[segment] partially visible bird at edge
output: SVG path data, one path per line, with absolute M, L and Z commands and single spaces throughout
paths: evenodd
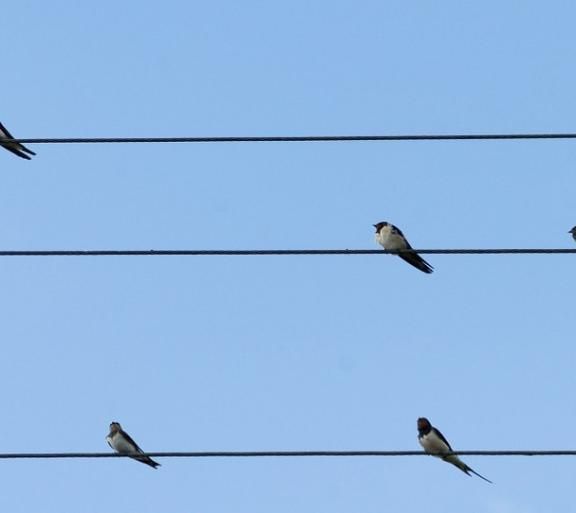
M 24 159 L 31 160 L 31 157 L 28 155 L 36 155 L 36 153 L 26 147 L 22 144 L 18 142 L 7 142 L 2 140 L 7 139 L 15 139 L 12 135 L 1 122 L 0 124 L 0 145 L 9 151 L 20 157 Z

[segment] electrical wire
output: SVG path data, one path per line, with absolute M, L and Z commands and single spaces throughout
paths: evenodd
M 92 452 L 31 453 L 0 453 L 0 459 L 53 459 L 76 458 L 109 458 L 141 456 L 172 458 L 238 458 L 273 457 L 396 457 L 419 456 L 430 456 L 427 452 L 410 450 L 404 451 L 399 450 L 379 451 L 374 450 L 366 451 L 359 451 L 350 450 L 346 451 L 196 451 L 186 452 L 182 451 L 168 452 L 149 452 L 136 454 L 127 454 Z M 576 456 L 576 450 L 467 450 L 443 453 L 442 456 L 451 455 L 480 456 Z
M 344 255 L 403 254 L 408 253 L 431 254 L 458 254 L 483 255 L 490 254 L 494 255 L 507 254 L 576 254 L 576 249 L 404 249 L 398 250 L 358 249 L 305 249 L 283 250 L 152 250 L 8 250 L 0 251 L 0 257 L 57 256 L 293 256 Z
M 407 135 L 338 135 L 330 136 L 326 135 L 312 136 L 229 136 L 207 137 L 104 137 L 82 138 L 3 138 L 3 143 L 63 144 L 78 143 L 210 143 L 259 142 L 336 142 L 381 141 L 417 141 L 460 140 L 516 140 L 539 139 L 576 139 L 576 133 L 512 133 L 508 134 L 447 134 Z

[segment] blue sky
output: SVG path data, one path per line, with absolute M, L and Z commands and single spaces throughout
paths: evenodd
M 417 450 L 416 417 L 428 416 L 458 449 L 556 449 L 573 447 L 574 404 L 573 255 L 466 256 L 428 255 L 437 272 L 428 277 L 390 255 L 304 257 L 0 258 L 3 359 L 0 452 L 105 451 L 109 421 L 118 420 L 145 450 Z M 18 137 L 92 137 L 562 132 L 575 131 L 575 4 L 566 1 L 318 2 L 86 2 L 21 2 L 6 4 L 0 25 L 5 43 L 2 122 Z M 567 232 L 576 222 L 573 141 L 479 141 L 285 144 L 30 145 L 39 155 L 29 163 L 6 152 L 0 153 L 0 249 L 234 249 L 375 248 L 372 224 L 385 219 L 400 226 L 416 248 L 575 247 Z M 495 482 L 491 486 L 431 457 L 353 459 L 164 459 L 158 471 L 126 459 L 0 461 L 0 509 L 13 512 L 136 512 L 271 513 L 416 511 L 510 513 L 573 511 L 575 463 L 571 458 L 464 458 L 472 467 Z

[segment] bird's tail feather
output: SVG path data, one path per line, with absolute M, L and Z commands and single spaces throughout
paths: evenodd
M 442 458 L 446 461 L 454 465 L 468 475 L 471 473 L 492 484 L 492 482 L 474 470 L 461 460 L 455 455 L 452 455 Z
M 399 256 L 408 263 L 425 273 L 429 274 L 433 272 L 433 267 L 424 260 L 421 256 L 416 253 L 405 253 L 407 254 L 400 253 Z
M 27 160 L 31 160 L 31 157 L 18 148 L 4 144 L 2 144 L 3 147 L 14 154 L 18 156 Z
M 155 469 L 161 465 L 150 458 L 151 457 L 145 456 L 134 456 L 133 458 L 145 464 L 150 466 Z
M 474 474 L 482 479 L 487 482 L 491 484 L 493 484 L 492 481 L 491 481 L 475 471 L 472 468 L 468 467 L 467 466 L 468 471 Z

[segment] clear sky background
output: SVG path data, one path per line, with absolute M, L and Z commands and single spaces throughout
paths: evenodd
M 285 257 L 0 258 L 2 341 L 0 452 L 105 451 L 109 422 L 118 420 L 145 450 L 418 450 L 416 417 L 428 416 L 457 449 L 550 449 L 575 448 L 574 255 L 467 256 L 427 255 L 436 272 L 429 277 L 390 255 Z M 321 1 L 99 2 L 22 0 L 4 4 L 0 26 L 3 39 L 2 120 L 16 137 L 215 136 L 553 132 L 576 131 L 575 3 L 567 1 Z M 567 232 L 576 222 L 576 141 L 524 141 L 213 144 L 29 145 L 39 154 L 31 162 L 0 152 L 0 249 L 228 249 L 375 248 L 372 223 L 385 219 L 401 227 L 415 248 L 575 247 Z M 158 471 L 128 459 L 0 460 L 0 510 L 12 512 L 381 513 L 385 511 L 520 513 L 575 512 L 576 458 L 468 457 L 464 460 L 495 483 L 490 485 L 434 458 L 162 459 Z

